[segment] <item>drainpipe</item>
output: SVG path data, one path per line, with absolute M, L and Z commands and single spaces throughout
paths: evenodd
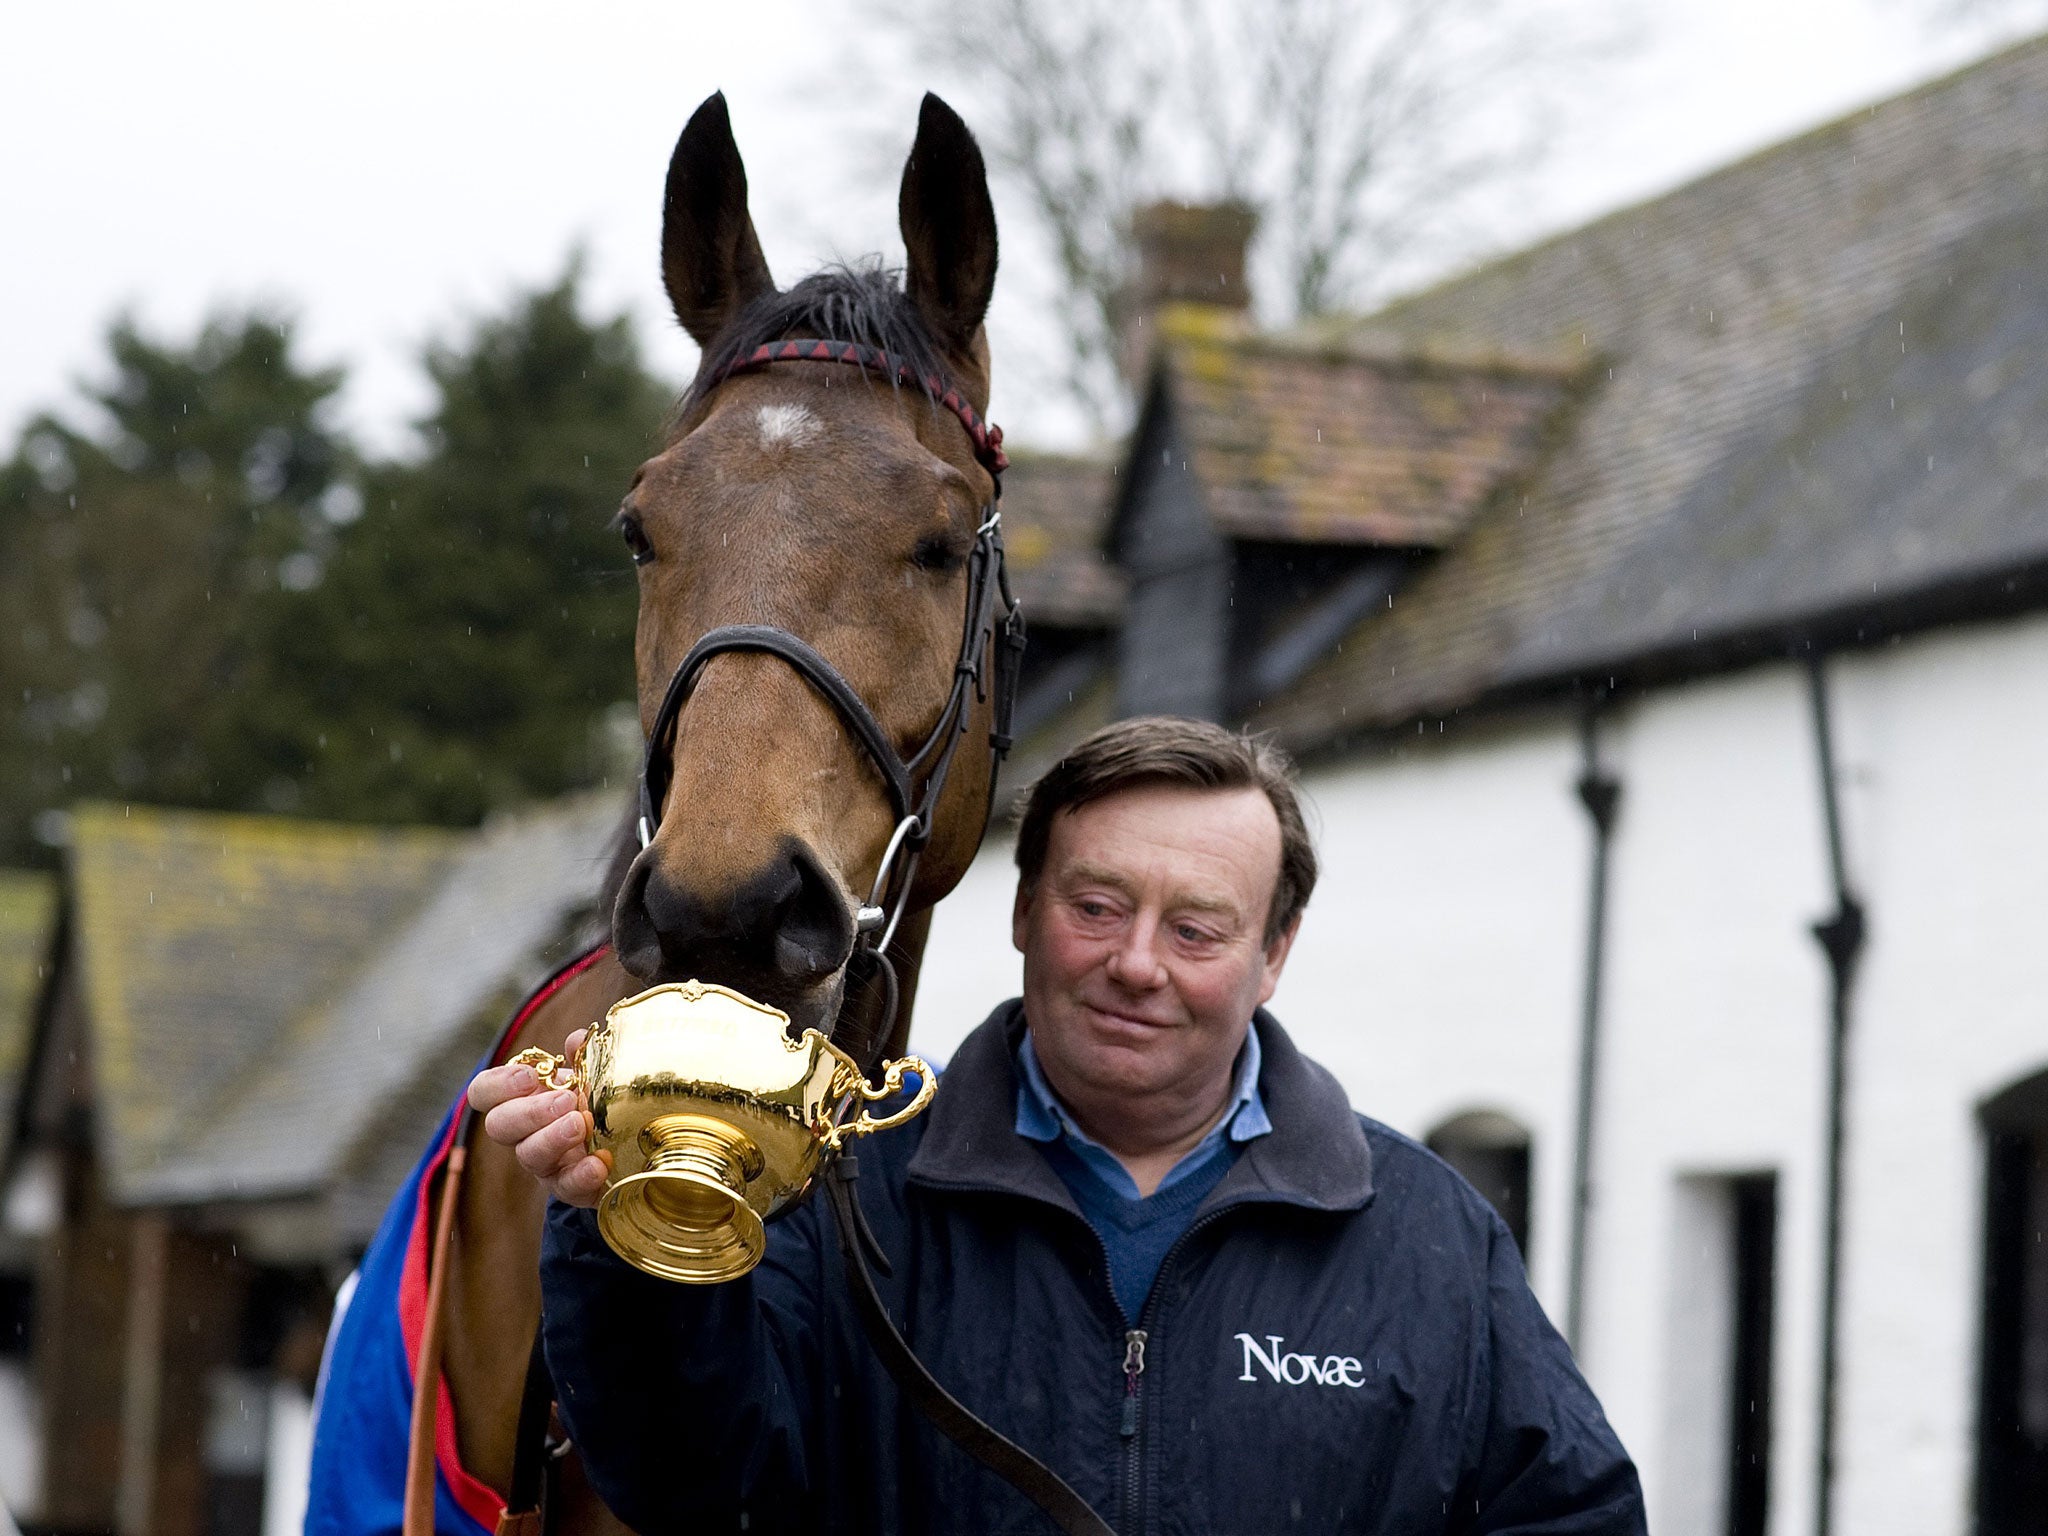
M 1827 1101 L 1818 1422 L 1813 1527 L 1816 1536 L 1830 1536 L 1835 1439 L 1846 1069 L 1851 992 L 1866 935 L 1865 910 L 1848 885 L 1824 655 L 1816 649 L 1808 656 L 1808 680 L 1829 861 L 1835 899 L 1835 912 L 1811 927 L 1829 965 L 1831 983 Z
M 1597 695 L 1586 704 L 1581 717 L 1582 771 L 1575 790 L 1591 821 L 1594 834 L 1592 856 L 1574 1136 L 1573 1184 L 1564 1336 L 1576 1355 L 1583 1352 L 1586 1254 L 1593 1191 L 1592 1167 L 1608 893 L 1609 854 L 1621 793 L 1620 781 L 1602 771 L 1598 751 L 1598 728 L 1602 699 Z

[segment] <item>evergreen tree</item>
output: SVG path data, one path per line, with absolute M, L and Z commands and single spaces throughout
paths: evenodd
M 38 819 L 85 796 L 386 821 L 475 822 L 493 808 L 598 782 L 636 736 L 631 648 L 637 585 L 609 517 L 637 465 L 656 447 L 670 393 L 644 369 L 627 319 L 585 317 L 574 265 L 556 284 L 522 296 L 424 358 L 438 397 L 410 459 L 365 464 L 330 420 L 342 373 L 302 366 L 287 319 L 261 311 L 218 315 L 188 344 L 170 344 L 123 320 L 110 328 L 108 380 L 87 392 L 97 420 L 86 428 L 47 414 L 32 421 L 0 470 L 0 766 L 0 864 L 48 860 L 50 829 Z
M 49 857 L 33 834 L 39 817 L 87 794 L 199 806 L 260 804 L 269 775 L 243 752 L 236 719 L 260 664 L 261 608 L 273 595 L 313 580 L 347 451 L 329 420 L 340 371 L 307 369 L 294 357 L 292 324 L 276 314 L 253 311 L 216 316 L 187 346 L 168 345 L 123 319 L 109 330 L 110 375 L 87 393 L 99 421 L 86 430 L 48 414 L 31 421 L 0 473 L 0 724 L 0 863 Z
M 365 473 L 362 516 L 337 531 L 318 586 L 276 599 L 267 627 L 265 709 L 248 724 L 261 756 L 299 786 L 298 803 L 310 813 L 392 821 L 473 822 L 491 808 L 596 782 L 618 755 L 613 738 L 634 736 L 632 643 L 638 589 L 610 517 L 639 463 L 655 449 L 670 393 L 645 371 L 627 318 L 586 319 L 574 265 L 559 281 L 430 350 L 425 363 L 440 398 L 420 429 L 419 457 Z

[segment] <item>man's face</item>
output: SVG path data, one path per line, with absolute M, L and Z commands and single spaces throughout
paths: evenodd
M 1281 833 L 1269 799 L 1256 787 L 1225 791 L 1142 784 L 1054 816 L 1044 869 L 1034 891 L 1018 891 L 1012 937 L 1024 957 L 1024 1007 L 1037 1054 L 1055 1091 L 1077 1103 L 1183 1093 L 1193 1100 L 1223 1096 L 1254 1009 L 1273 995 L 1292 939 L 1292 929 L 1266 945 L 1263 932 L 1280 865 Z

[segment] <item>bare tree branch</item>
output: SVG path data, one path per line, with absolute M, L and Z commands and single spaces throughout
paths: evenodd
M 1529 169 L 1548 146 L 1565 96 L 1621 35 L 1622 0 L 1589 5 L 1558 0 L 993 0 L 969 9 L 952 0 L 860 0 L 864 13 L 976 100 L 993 169 L 1022 194 L 1058 268 L 1068 388 L 1101 428 L 1119 423 L 1130 405 L 1116 366 L 1121 309 L 1129 282 L 1129 216 L 1148 200 L 1243 201 L 1262 216 L 1256 268 L 1277 320 L 1304 319 L 1371 301 L 1423 257 L 1469 248 L 1489 195 Z

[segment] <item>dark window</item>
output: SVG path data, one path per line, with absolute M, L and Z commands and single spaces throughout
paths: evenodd
M 1525 1260 L 1529 1250 L 1531 1155 L 1529 1132 L 1510 1117 L 1493 1111 L 1476 1111 L 1456 1116 L 1428 1136 L 1427 1144 L 1493 1205 L 1511 1232 Z
M 2048 1528 L 2048 1239 L 2048 1072 L 1995 1099 L 1985 1110 L 1987 1134 L 1985 1246 L 1978 1485 L 1979 1536 L 2035 1536 Z
M 1731 1536 L 1764 1536 L 1768 1504 L 1777 1192 L 1776 1175 L 1764 1174 L 1731 1179 L 1733 1231 L 1734 1283 L 1731 1335 L 1731 1412 L 1729 1440 L 1728 1530 Z
M 214 1474 L 209 1475 L 207 1498 L 207 1536 L 261 1536 L 265 1495 L 265 1480 L 261 1473 Z
M 31 1350 L 33 1322 L 33 1281 L 25 1274 L 0 1273 L 0 1358 L 27 1356 Z

